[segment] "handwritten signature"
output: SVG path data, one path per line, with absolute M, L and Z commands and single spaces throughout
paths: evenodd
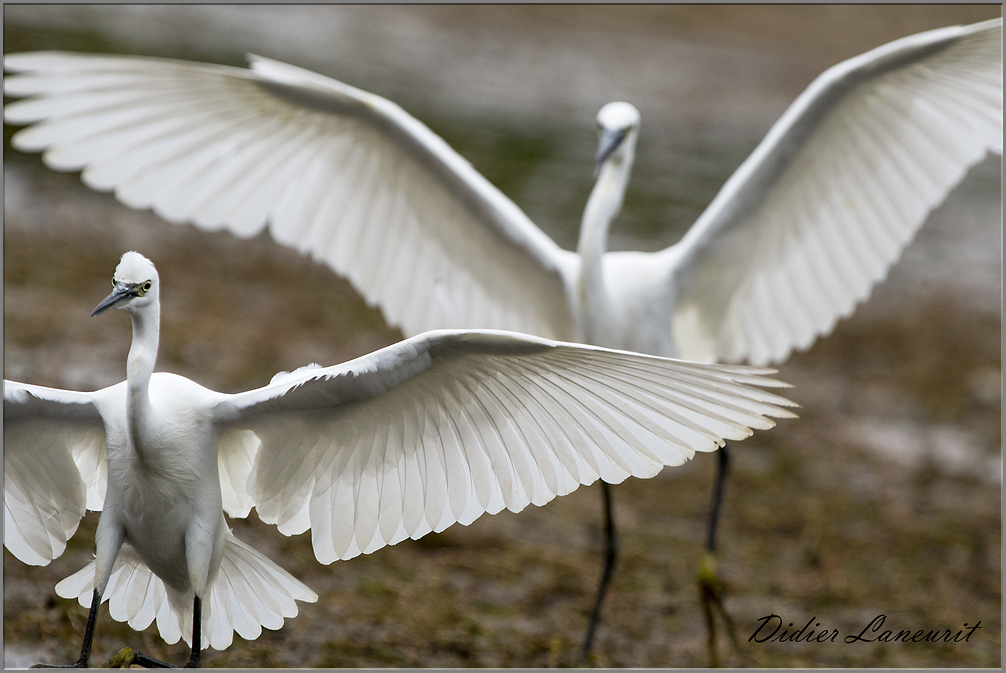
M 965 622 L 963 628 L 955 632 L 951 629 L 885 630 L 881 631 L 887 618 L 883 613 L 876 617 L 857 634 L 844 636 L 844 642 L 849 644 L 879 642 L 911 642 L 915 643 L 932 642 L 967 642 L 977 629 L 981 628 L 981 620 L 972 626 Z M 801 628 L 791 632 L 794 623 L 790 622 L 787 627 L 783 629 L 784 619 L 775 613 L 756 620 L 761 623 L 748 639 L 748 642 L 762 643 L 771 642 L 834 642 L 841 635 L 838 629 L 818 629 L 821 625 L 814 616 Z M 878 633 L 875 637 L 869 637 Z

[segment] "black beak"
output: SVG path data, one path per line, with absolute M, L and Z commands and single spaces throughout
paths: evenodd
M 111 294 L 101 301 L 91 314 L 91 318 L 123 301 L 139 296 L 137 289 L 140 283 L 117 283 L 114 288 Z
M 626 129 L 604 129 L 601 135 L 598 148 L 595 157 L 595 166 L 594 177 L 596 178 L 599 173 L 601 167 L 604 163 L 619 146 L 625 138 L 627 134 Z

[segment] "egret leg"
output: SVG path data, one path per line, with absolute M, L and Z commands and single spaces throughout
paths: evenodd
M 187 668 L 197 668 L 201 667 L 201 600 L 199 596 L 194 597 L 192 640 L 192 650 L 190 660 L 185 666 Z
M 708 525 L 705 551 L 697 580 L 701 603 L 706 622 L 708 639 L 707 643 L 711 666 L 719 666 L 716 648 L 716 626 L 714 616 L 714 608 L 718 611 L 727 627 L 727 631 L 736 651 L 740 651 L 734 624 L 723 603 L 723 585 L 716 568 L 716 543 L 720 509 L 722 504 L 725 484 L 729 470 L 730 452 L 728 442 L 718 451 L 718 461 L 717 474 L 711 506 Z
M 97 588 L 92 593 L 92 601 L 87 622 L 80 656 L 74 667 L 87 668 L 92 646 L 95 625 L 97 615 L 101 600 Z
M 706 551 L 711 554 L 715 554 L 720 509 L 722 504 L 725 483 L 729 470 L 730 452 L 729 443 L 725 442 L 723 447 L 718 452 L 717 474 L 709 517 L 706 542 Z
M 96 588 L 92 596 L 92 600 L 87 623 L 85 629 L 84 638 L 79 659 L 75 664 L 69 665 L 57 665 L 37 664 L 32 666 L 32 668 L 87 668 L 91 650 L 95 625 L 97 614 L 100 604 L 100 596 Z
M 95 623 L 101 600 L 96 588 L 92 596 L 92 602 L 87 623 L 85 629 L 84 639 L 79 659 L 74 665 L 56 666 L 42 664 L 36 664 L 31 668 L 87 668 L 92 646 Z M 127 668 L 134 664 L 147 668 L 169 668 L 174 666 L 129 648 L 125 648 L 115 655 L 104 664 L 102 668 Z
M 582 665 L 590 654 L 603 600 L 617 559 L 617 541 L 615 528 L 613 520 L 613 504 L 610 485 L 604 481 L 600 481 L 605 515 L 605 552 L 603 569 L 585 639 L 582 647 L 578 665 Z

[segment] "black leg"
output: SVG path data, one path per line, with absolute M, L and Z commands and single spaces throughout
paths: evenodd
M 87 668 L 91 651 L 96 619 L 101 600 L 101 598 L 96 588 L 92 595 L 92 603 L 89 611 L 89 615 L 85 630 L 84 639 L 81 651 L 80 656 L 75 666 L 79 668 Z
M 37 664 L 32 666 L 32 668 L 87 668 L 91 650 L 96 619 L 100 603 L 100 596 L 96 589 L 92 596 L 92 600 L 87 623 L 85 629 L 84 639 L 78 661 L 72 665 L 55 665 Z
M 605 555 L 602 576 L 598 588 L 586 636 L 582 647 L 578 665 L 582 665 L 590 654 L 592 647 L 592 643 L 599 620 L 600 611 L 617 557 L 617 541 L 613 517 L 613 504 L 611 492 L 611 488 L 608 483 L 600 480 L 605 516 Z
M 707 645 L 711 667 L 718 667 L 719 663 L 716 648 L 716 627 L 713 611 L 714 607 L 719 611 L 726 625 L 728 634 L 736 651 L 740 650 L 733 622 L 723 603 L 723 587 L 716 568 L 716 540 L 720 510 L 723 500 L 724 487 L 729 470 L 730 454 L 729 443 L 725 443 L 718 453 L 718 469 L 709 518 L 706 542 L 706 549 L 697 580 L 700 594 L 700 599 L 707 628 Z
M 725 442 L 723 447 L 718 452 L 718 467 L 716 480 L 709 518 L 706 543 L 706 550 L 710 553 L 715 553 L 716 547 L 716 536 L 725 483 L 729 470 L 730 453 L 729 444 Z
M 43 664 L 35 665 L 31 668 L 87 668 L 92 645 L 96 619 L 101 600 L 96 589 L 92 597 L 92 602 L 87 623 L 85 629 L 84 639 L 79 659 L 73 666 L 51 666 Z M 168 668 L 174 666 L 126 647 L 105 663 L 104 668 L 125 668 L 133 664 L 139 665 L 145 668 Z M 189 666 L 199 667 L 199 643 L 201 620 L 201 606 L 198 598 L 196 598 L 195 610 L 196 614 L 193 638 L 193 651 Z
M 187 668 L 197 668 L 201 667 L 201 663 L 200 659 L 201 653 L 201 600 L 197 595 L 194 600 L 192 638 L 192 650 L 190 660 L 185 666 Z

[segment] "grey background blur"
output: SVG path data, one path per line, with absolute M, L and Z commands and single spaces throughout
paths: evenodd
M 913 32 L 1000 16 L 1001 6 L 911 6 L 172 6 L 4 5 L 4 52 L 55 49 L 138 54 L 243 65 L 246 51 L 300 65 L 389 98 L 434 128 L 565 248 L 574 248 L 583 204 L 591 186 L 595 113 L 609 100 L 629 100 L 641 110 L 643 124 L 630 191 L 611 235 L 614 249 L 657 249 L 677 240 L 793 99 L 820 72 L 839 61 Z M 999 510 L 984 509 L 1001 494 L 1001 161 L 995 156 L 978 165 L 925 225 L 886 280 L 836 333 L 782 367 L 780 377 L 795 384 L 802 417 L 738 446 L 738 481 L 728 487 L 723 560 L 744 640 L 757 617 L 791 607 L 794 621 L 805 613 L 852 625 L 877 610 L 961 622 L 983 618 L 983 641 L 927 659 L 917 651 L 882 654 L 839 648 L 764 647 L 733 655 L 733 665 L 999 665 L 998 608 L 986 617 L 960 611 L 940 591 L 966 605 L 973 590 L 999 606 Z M 137 249 L 155 260 L 165 284 L 160 366 L 225 391 L 261 385 L 276 371 L 353 357 L 401 338 L 337 276 L 260 236 L 249 241 L 168 224 L 83 188 L 75 174 L 58 174 L 9 147 L 10 127 L 4 126 L 4 376 L 22 381 L 89 390 L 121 380 L 130 334 L 124 318 L 87 319 L 123 250 Z M 309 644 L 303 654 L 267 659 L 268 633 L 253 646 L 241 641 L 209 662 L 236 665 L 568 665 L 585 621 L 596 572 L 596 488 L 589 488 L 534 513 L 504 514 L 443 534 L 465 554 L 478 554 L 480 529 L 514 544 L 540 543 L 531 557 L 552 545 L 578 557 L 575 582 L 544 608 L 522 602 L 522 580 L 549 596 L 551 580 L 522 577 L 479 599 L 497 611 L 480 620 L 482 602 L 454 608 L 483 629 L 464 652 L 428 647 L 405 615 L 399 629 L 372 615 L 354 632 L 346 624 L 375 601 L 345 578 L 371 571 L 369 557 L 325 568 L 272 538 L 277 562 L 306 558 L 304 579 L 335 607 L 308 607 L 279 634 Z M 599 663 L 626 667 L 705 664 L 701 625 L 692 590 L 713 461 L 701 456 L 686 467 L 616 491 L 646 493 L 619 510 L 626 519 L 624 576 L 635 558 L 656 554 L 654 578 L 677 573 L 672 585 L 638 591 L 642 603 L 622 602 L 617 583 L 598 642 Z M 904 567 L 891 569 L 891 596 L 922 596 L 910 608 L 870 595 L 835 600 L 834 587 L 795 560 L 791 567 L 743 541 L 759 524 L 742 519 L 761 497 L 778 498 L 793 497 L 798 541 L 775 529 L 761 532 L 767 550 L 799 546 L 849 523 L 828 518 L 833 504 L 856 512 L 856 540 L 888 540 L 896 549 L 850 549 L 838 532 L 831 550 L 833 567 L 854 567 L 846 557 L 905 553 Z M 80 642 L 69 626 L 83 610 L 54 596 L 51 585 L 87 560 L 89 515 L 74 546 L 47 569 L 27 569 L 5 552 L 5 664 L 71 655 Z M 916 543 L 947 554 L 917 559 L 938 575 L 962 565 L 984 577 L 980 586 L 949 584 L 939 591 L 912 578 L 912 547 L 898 538 L 908 521 L 922 531 Z M 683 531 L 633 551 L 651 502 L 655 517 L 683 516 Z M 349 636 L 310 627 L 319 621 L 354 633 L 353 640 L 384 643 L 402 659 L 333 646 Z M 431 622 L 414 598 L 388 609 Z M 114 652 L 113 632 L 108 618 L 98 626 L 98 646 Z M 477 561 L 454 574 L 488 586 Z M 646 619 L 646 605 L 657 611 L 651 631 L 618 620 Z M 433 553 L 405 542 L 386 555 Z M 786 566 L 773 587 L 746 579 L 770 574 Z M 19 628 L 28 619 L 51 619 L 52 629 Z M 486 626 L 502 605 L 509 611 L 494 630 Z M 807 581 L 814 587 L 794 597 L 792 585 Z M 949 541 L 948 528 L 967 538 Z

